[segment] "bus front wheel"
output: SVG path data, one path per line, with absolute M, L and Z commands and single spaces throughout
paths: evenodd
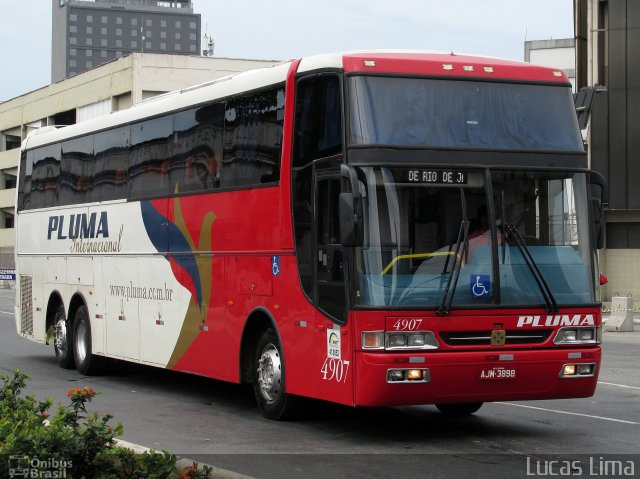
M 100 367 L 100 362 L 102 358 L 96 356 L 92 354 L 91 328 L 87 307 L 82 305 L 76 312 L 73 327 L 74 332 L 73 336 L 75 361 L 77 369 L 82 375 L 89 375 L 96 374 Z
M 483 404 L 481 401 L 477 403 L 463 403 L 441 404 L 436 404 L 437 409 L 442 413 L 447 415 L 458 416 L 468 415 L 472 414 L 476 412 L 480 409 Z
M 59 366 L 66 369 L 71 369 L 75 366 L 74 361 L 74 355 L 71 346 L 71 330 L 69 321 L 67 321 L 65 314 L 64 308 L 61 304 L 54 315 L 54 349 L 57 361 Z
M 297 398 L 285 392 L 285 379 L 282 349 L 275 332 L 272 328 L 267 328 L 259 338 L 254 356 L 253 373 L 253 390 L 258 408 L 265 418 L 277 420 L 291 419 L 297 411 Z

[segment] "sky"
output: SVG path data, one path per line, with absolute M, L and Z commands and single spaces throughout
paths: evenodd
M 194 11 L 201 14 L 203 31 L 214 37 L 216 56 L 226 57 L 283 60 L 321 53 L 362 49 L 399 49 L 452 51 L 520 60 L 524 60 L 524 40 L 573 38 L 573 0 L 225 0 L 194 0 Z M 0 41 L 3 67 L 0 76 L 0 100 L 7 100 L 50 84 L 51 68 L 51 0 L 25 0 L 18 2 L 0 1 Z

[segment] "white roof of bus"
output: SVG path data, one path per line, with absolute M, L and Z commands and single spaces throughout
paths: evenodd
M 250 70 L 214 80 L 210 82 L 157 96 L 139 103 L 131 108 L 80 123 L 53 130 L 49 128 L 37 130 L 30 134 L 24 146 L 31 148 L 87 134 L 120 125 L 124 125 L 147 118 L 187 108 L 210 101 L 284 82 L 291 62 L 286 62 L 270 67 Z

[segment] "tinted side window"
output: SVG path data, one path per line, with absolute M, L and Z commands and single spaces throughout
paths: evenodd
M 170 143 L 173 133 L 173 115 L 165 117 L 158 118 L 131 125 L 131 163 L 129 169 L 129 196 L 134 199 L 169 194 L 169 175 Z
M 60 145 L 52 145 L 34 150 L 34 156 L 30 200 L 31 208 L 39 208 L 52 207 L 57 205 L 57 201 L 60 177 Z
M 91 195 L 91 201 L 104 201 L 127 198 L 127 172 L 129 161 L 130 127 L 123 127 L 112 130 L 97 133 L 94 138 L 95 169 L 93 189 Z
M 297 93 L 296 104 L 295 137 L 293 163 L 294 168 L 302 167 L 309 162 L 315 159 L 336 155 L 342 153 L 342 131 L 341 92 L 339 77 L 332 75 L 300 80 Z
M 83 203 L 90 200 L 90 195 L 93 184 L 94 158 L 93 153 L 93 136 L 89 136 L 68 141 L 62 144 L 62 168 L 59 197 L 59 205 L 66 205 Z
M 174 117 L 174 135 L 173 152 L 170 173 L 170 182 L 172 191 L 177 193 L 184 192 L 211 190 L 219 187 L 223 144 L 224 116 L 224 104 L 211 104 L 199 108 L 176 113 Z
M 284 88 L 265 91 L 232 100 L 227 103 L 225 114 L 224 149 L 223 167 L 221 178 L 223 187 L 256 185 L 279 181 L 285 95 Z
M 18 201 L 17 206 L 19 210 L 28 209 L 32 206 L 30 201 L 31 193 L 32 178 L 33 166 L 33 161 L 34 155 L 33 151 L 24 152 L 24 150 L 21 155 L 20 174 L 18 189 Z

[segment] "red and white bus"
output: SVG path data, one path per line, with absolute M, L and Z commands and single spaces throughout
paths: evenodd
M 260 411 L 274 420 L 291 415 L 299 395 L 354 406 L 433 404 L 448 413 L 473 413 L 486 401 L 589 397 L 595 392 L 600 361 L 601 316 L 596 249 L 600 232 L 604 183 L 589 171 L 567 78 L 561 71 L 512 61 L 441 53 L 383 51 L 320 55 L 243 73 L 153 99 L 125 111 L 64 128 L 38 131 L 23 143 L 18 184 L 16 258 L 18 273 L 16 328 L 23 337 L 53 344 L 59 366 L 95 374 L 105 356 L 239 383 L 252 382 Z

